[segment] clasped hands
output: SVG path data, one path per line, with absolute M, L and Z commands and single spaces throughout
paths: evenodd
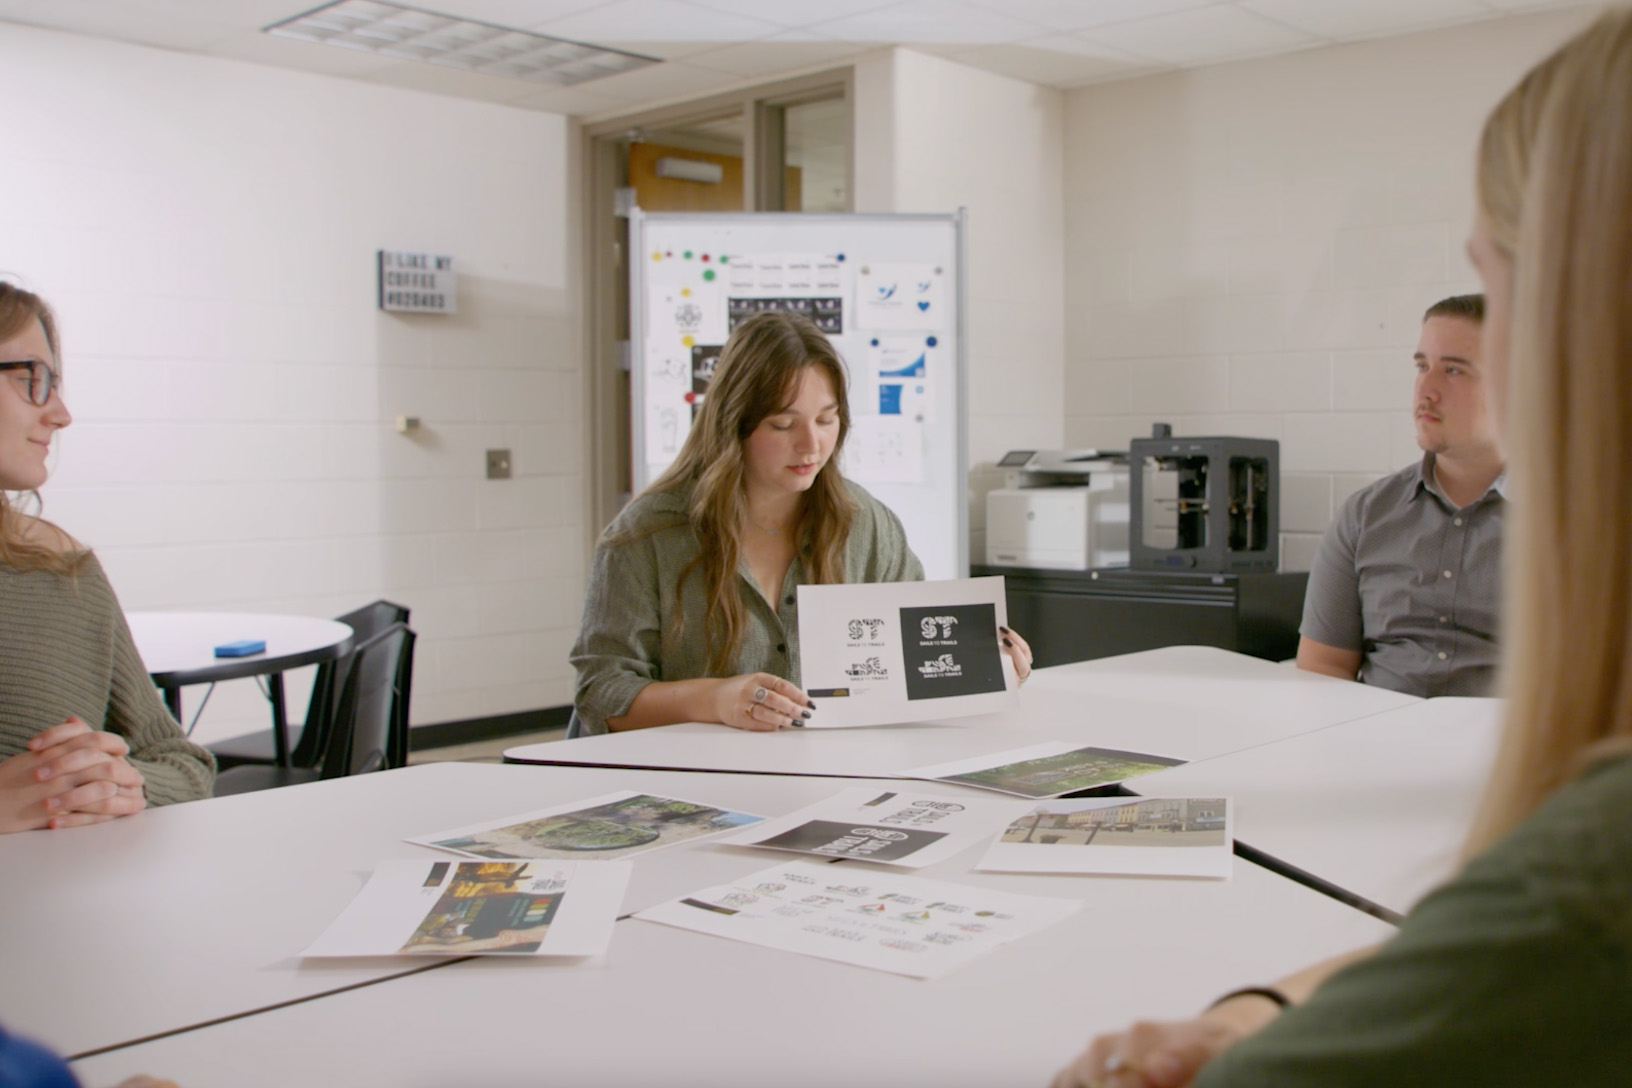
M 94 729 L 76 717 L 42 731 L 27 742 L 26 750 L 0 762 L 0 833 L 50 828 L 58 829 L 102 822 L 138 812 L 146 806 L 143 775 L 127 760 L 129 745 L 117 735 Z

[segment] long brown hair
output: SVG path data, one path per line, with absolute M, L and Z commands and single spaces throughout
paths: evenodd
M 1506 431 L 1515 499 L 1506 530 L 1503 677 L 1508 709 L 1498 759 L 1467 849 L 1472 853 L 1492 844 L 1599 757 L 1632 748 L 1632 493 L 1632 12 L 1608 13 L 1528 74 L 1495 110 L 1485 125 L 1479 156 L 1478 208 L 1491 239 L 1514 264 Z
M 61 574 L 73 574 L 84 561 L 85 552 L 76 546 L 64 549 L 48 538 L 57 534 L 66 539 L 59 528 L 54 535 L 31 532 L 31 522 L 4 491 L 0 491 L 0 564 L 22 571 L 46 570 Z M 59 341 L 53 313 L 47 303 L 37 295 L 8 282 L 0 281 L 0 340 L 9 339 L 23 332 L 31 321 L 37 321 L 43 330 L 54 366 L 60 367 Z M 41 503 L 37 492 L 28 492 L 36 507 Z
M 797 315 L 769 311 L 745 319 L 731 334 L 721 352 L 701 409 L 673 465 L 648 487 L 647 493 L 689 493 L 687 520 L 699 543 L 699 554 L 682 570 L 680 581 L 699 573 L 705 598 L 705 633 L 710 645 L 709 670 L 718 676 L 730 673 L 741 646 L 747 619 L 736 580 L 741 550 L 740 529 L 746 517 L 743 442 L 766 418 L 788 408 L 806 367 L 820 367 L 832 386 L 840 428 L 830 458 L 806 492 L 794 530 L 809 581 L 819 584 L 843 582 L 842 554 L 856 509 L 837 465 L 850 424 L 845 366 L 832 345 L 810 321 Z M 646 533 L 609 536 L 607 545 L 618 546 Z

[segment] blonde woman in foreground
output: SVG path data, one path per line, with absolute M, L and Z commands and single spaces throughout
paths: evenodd
M 1457 878 L 1419 903 L 1390 943 L 1225 997 L 1193 1021 L 1139 1024 L 1098 1039 L 1054 1081 L 1055 1088 L 1110 1088 L 1458 1085 L 1625 1085 L 1632 1079 L 1632 661 L 1632 12 L 1617 9 L 1526 75 L 1486 122 L 1478 160 L 1478 214 L 1467 249 L 1488 294 L 1484 349 L 1497 416 L 1504 418 L 1515 496 L 1508 536 L 1503 682 L 1508 701 L 1501 750 Z

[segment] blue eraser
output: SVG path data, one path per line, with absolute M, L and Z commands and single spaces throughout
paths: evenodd
M 242 640 L 214 646 L 214 656 L 218 658 L 234 658 L 248 656 L 264 652 L 267 644 L 262 640 Z

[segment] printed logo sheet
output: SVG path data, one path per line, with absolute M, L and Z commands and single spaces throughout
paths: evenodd
M 919 978 L 935 978 L 1002 945 L 1061 920 L 1082 908 L 1080 901 L 1003 893 L 904 875 L 881 875 L 826 863 L 798 862 L 782 865 L 639 912 L 637 918 L 768 947 Z
M 689 801 L 629 791 L 620 792 L 405 840 L 471 857 L 502 859 L 599 860 L 621 858 L 739 828 L 760 821 L 762 817 Z
M 993 843 L 977 868 L 986 871 L 1229 878 L 1233 865 L 1232 806 L 1227 798 L 1120 797 L 1045 801 L 1017 819 Z
M 801 672 L 806 691 L 817 706 L 809 727 L 851 727 L 972 715 L 1012 708 L 1019 705 L 1018 680 L 1000 645 L 999 625 L 1007 623 L 1003 577 L 955 580 L 841 585 L 801 585 L 798 589 Z
M 859 786 L 780 818 L 771 819 L 725 839 L 726 843 L 869 861 L 910 868 L 935 864 L 972 846 L 1027 811 L 1026 803 L 882 790 L 875 786 Z
M 903 771 L 903 777 L 952 782 L 1033 798 L 1053 797 L 1110 784 L 1184 764 L 1185 760 L 1149 754 L 1094 747 L 1077 747 L 1068 742 L 1057 741 Z
M 607 949 L 632 868 L 631 863 L 491 862 L 427 861 L 422 859 L 380 862 L 357 898 L 301 956 L 314 958 L 410 955 L 483 955 L 596 956 Z

